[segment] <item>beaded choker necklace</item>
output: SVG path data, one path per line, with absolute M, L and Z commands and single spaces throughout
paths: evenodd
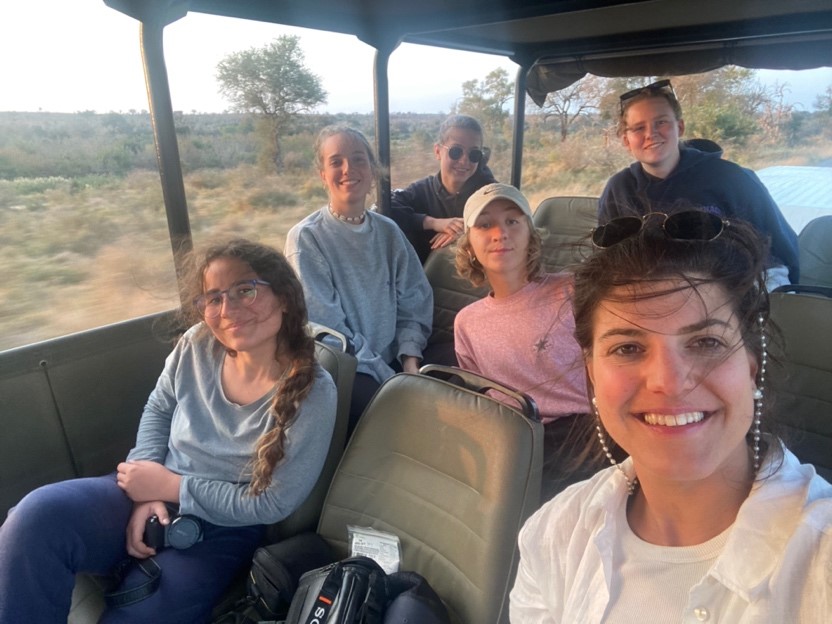
M 363 222 L 365 218 L 366 214 L 366 209 L 362 211 L 360 215 L 356 216 L 349 216 L 343 215 L 334 211 L 330 203 L 328 207 L 331 214 L 338 219 L 343 222 L 354 224 L 359 224 Z

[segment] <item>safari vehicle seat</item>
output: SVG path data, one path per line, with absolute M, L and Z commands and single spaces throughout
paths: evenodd
M 580 261 L 578 242 L 586 239 L 591 229 L 597 225 L 598 198 L 586 196 L 555 196 L 542 200 L 533 215 L 533 220 L 536 227 L 547 231 L 548 235 L 543 241 L 542 257 L 544 268 L 547 272 L 556 272 Z
M 357 363 L 352 344 L 343 334 L 324 326 L 310 323 L 309 327 L 316 339 L 316 356 L 322 367 L 330 373 L 337 387 L 338 395 L 336 421 L 327 457 L 320 476 L 308 498 L 290 516 L 268 528 L 266 540 L 272 542 L 303 532 L 315 530 L 329 485 L 345 448 L 350 401 Z M 97 622 L 104 607 L 102 585 L 99 578 L 81 573 L 76 580 L 68 624 L 90 624 Z M 243 579 L 239 579 L 230 589 L 226 598 L 217 606 L 216 613 L 223 613 L 244 591 Z M 332 342 L 336 342 L 339 346 L 333 346 Z
M 424 362 L 451 365 L 457 364 L 454 349 L 454 321 L 457 314 L 462 308 L 485 296 L 490 291 L 487 285 L 476 288 L 457 274 L 455 266 L 455 245 L 432 251 L 425 262 L 424 269 L 433 291 L 434 303 L 433 329 L 424 354 Z
M 110 473 L 133 445 L 142 409 L 172 348 L 172 337 L 166 330 L 173 325 L 169 312 L 147 316 L 22 347 L 3 351 L 0 356 L 0 524 L 4 521 L 8 510 L 30 491 L 44 484 L 74 478 Z
M 371 527 L 396 534 L 401 539 L 402 569 L 421 573 L 444 600 L 455 624 L 484 624 L 508 622 L 508 598 L 518 562 L 517 535 L 524 521 L 539 505 L 542 452 L 542 428 L 532 399 L 477 375 L 456 368 L 427 365 L 417 374 L 399 373 L 382 384 L 358 424 L 350 440 L 327 495 L 318 530 L 340 559 L 348 555 L 348 525 Z M 494 387 L 519 401 L 516 409 L 483 394 Z
M 825 215 L 816 218 L 807 223 L 799 234 L 798 239 L 800 274 L 800 284 L 819 286 L 830 289 L 828 294 L 832 295 L 832 215 Z
M 818 473 L 828 481 L 832 480 L 832 356 L 832 298 L 801 292 L 801 285 L 788 287 L 794 292 L 777 291 L 770 294 L 771 318 L 782 331 L 785 353 L 776 353 L 777 357 L 783 364 L 784 371 L 774 365 L 769 367 L 775 389 L 775 414 L 783 427 L 786 444 L 803 462 L 814 464 Z

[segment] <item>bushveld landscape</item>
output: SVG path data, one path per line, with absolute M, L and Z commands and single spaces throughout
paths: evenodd
M 174 307 L 179 303 L 149 117 L 143 112 L 97 114 L 83 111 L 75 114 L 0 112 L 0 244 L 4 277 L 0 284 L 0 350 Z M 313 165 L 313 140 L 319 128 L 337 120 L 359 128 L 372 138 L 374 123 L 371 115 L 303 115 L 281 139 L 282 168 L 279 172 L 263 155 L 261 132 L 252 117 L 240 114 L 177 114 L 177 129 L 195 245 L 240 235 L 282 248 L 288 228 L 326 202 L 325 190 Z M 606 118 L 590 116 L 572 125 L 565 139 L 554 118 L 529 114 L 526 123 L 522 187 L 534 205 L 552 195 L 598 195 L 609 176 L 632 161 Z M 754 170 L 773 165 L 825 165 L 832 163 L 832 134 L 827 113 L 805 114 L 801 124 L 778 136 L 764 130 L 722 142 L 726 157 Z M 446 115 L 398 114 L 391 117 L 392 145 L 391 176 L 394 189 L 437 170 L 432 148 L 439 124 Z M 487 125 L 485 144 L 493 149 L 489 165 L 499 180 L 509 180 L 510 120 Z

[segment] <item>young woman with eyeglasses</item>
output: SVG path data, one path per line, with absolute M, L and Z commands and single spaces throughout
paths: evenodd
M 577 340 L 583 351 L 594 415 L 586 451 L 609 466 L 587 481 L 571 486 L 530 518 L 519 535 L 521 562 L 510 600 L 512 624 L 631 622 L 793 622 L 818 623 L 827 621 L 832 603 L 828 564 L 832 557 L 832 487 L 809 465 L 802 465 L 770 430 L 774 369 L 769 366 L 768 350 L 777 334 L 769 320 L 765 279 L 766 241 L 747 223 L 689 209 L 677 213 L 615 219 L 593 231 L 594 252 L 575 268 L 574 307 Z M 621 451 L 630 457 L 618 463 Z
M 681 206 L 693 206 L 716 213 L 726 218 L 737 218 L 750 222 L 762 235 L 771 238 L 771 254 L 767 262 L 768 288 L 799 281 L 797 237 L 766 189 L 754 172 L 722 158 L 721 153 L 708 153 L 686 146 L 680 140 L 686 130 L 681 107 L 669 80 L 663 80 L 628 92 L 620 96 L 618 132 L 623 144 L 637 161 L 610 178 L 601 196 L 599 204 L 599 224 L 622 215 L 643 215 L 650 212 L 674 212 Z
M 158 589 L 136 602 L 106 609 L 100 622 L 206 622 L 224 589 L 250 561 L 267 525 L 291 514 L 311 492 L 326 457 L 335 421 L 336 391 L 332 378 L 315 362 L 314 341 L 306 332 L 306 309 L 301 285 L 284 256 L 272 248 L 239 239 L 213 248 L 192 260 L 182 314 L 185 323 L 194 323 L 176 344 L 142 414 L 135 446 L 113 475 L 54 483 L 35 490 L 14 507 L 0 530 L 0 623 L 66 622 L 76 573 L 107 574 L 130 556 L 145 561 L 151 556 L 161 571 Z M 162 525 L 172 526 L 175 512 L 193 521 L 202 531 L 201 539 L 186 549 L 167 548 L 156 550 L 145 543 L 144 529 L 154 514 Z M 149 581 L 141 566 L 128 566 L 119 593 L 139 586 Z
M 378 163 L 366 137 L 359 131 L 344 125 L 332 125 L 321 130 L 315 145 L 316 163 L 329 195 L 329 203 L 294 226 L 288 234 L 285 246 L 286 256 L 297 272 L 304 287 L 311 320 L 343 333 L 353 344 L 358 363 L 350 410 L 350 433 L 379 385 L 398 371 L 417 372 L 433 322 L 433 293 L 418 258 L 401 231 L 389 218 L 365 207 L 378 172 Z
M 455 241 L 463 231 L 462 214 L 466 202 L 473 192 L 485 185 L 496 181 L 487 165 L 488 151 L 483 145 L 483 130 L 478 121 L 472 117 L 464 115 L 452 115 L 441 124 L 434 148 L 434 153 L 440 168 L 437 174 L 417 180 L 404 189 L 393 190 L 391 201 L 391 217 L 402 228 L 423 264 L 431 251 L 449 245 Z

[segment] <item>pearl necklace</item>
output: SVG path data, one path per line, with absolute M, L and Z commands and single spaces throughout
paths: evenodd
M 338 219 L 343 222 L 354 224 L 359 224 L 363 222 L 365 218 L 366 214 L 366 209 L 362 210 L 361 214 L 357 216 L 349 216 L 343 215 L 335 211 L 330 204 L 328 207 L 331 214 Z

